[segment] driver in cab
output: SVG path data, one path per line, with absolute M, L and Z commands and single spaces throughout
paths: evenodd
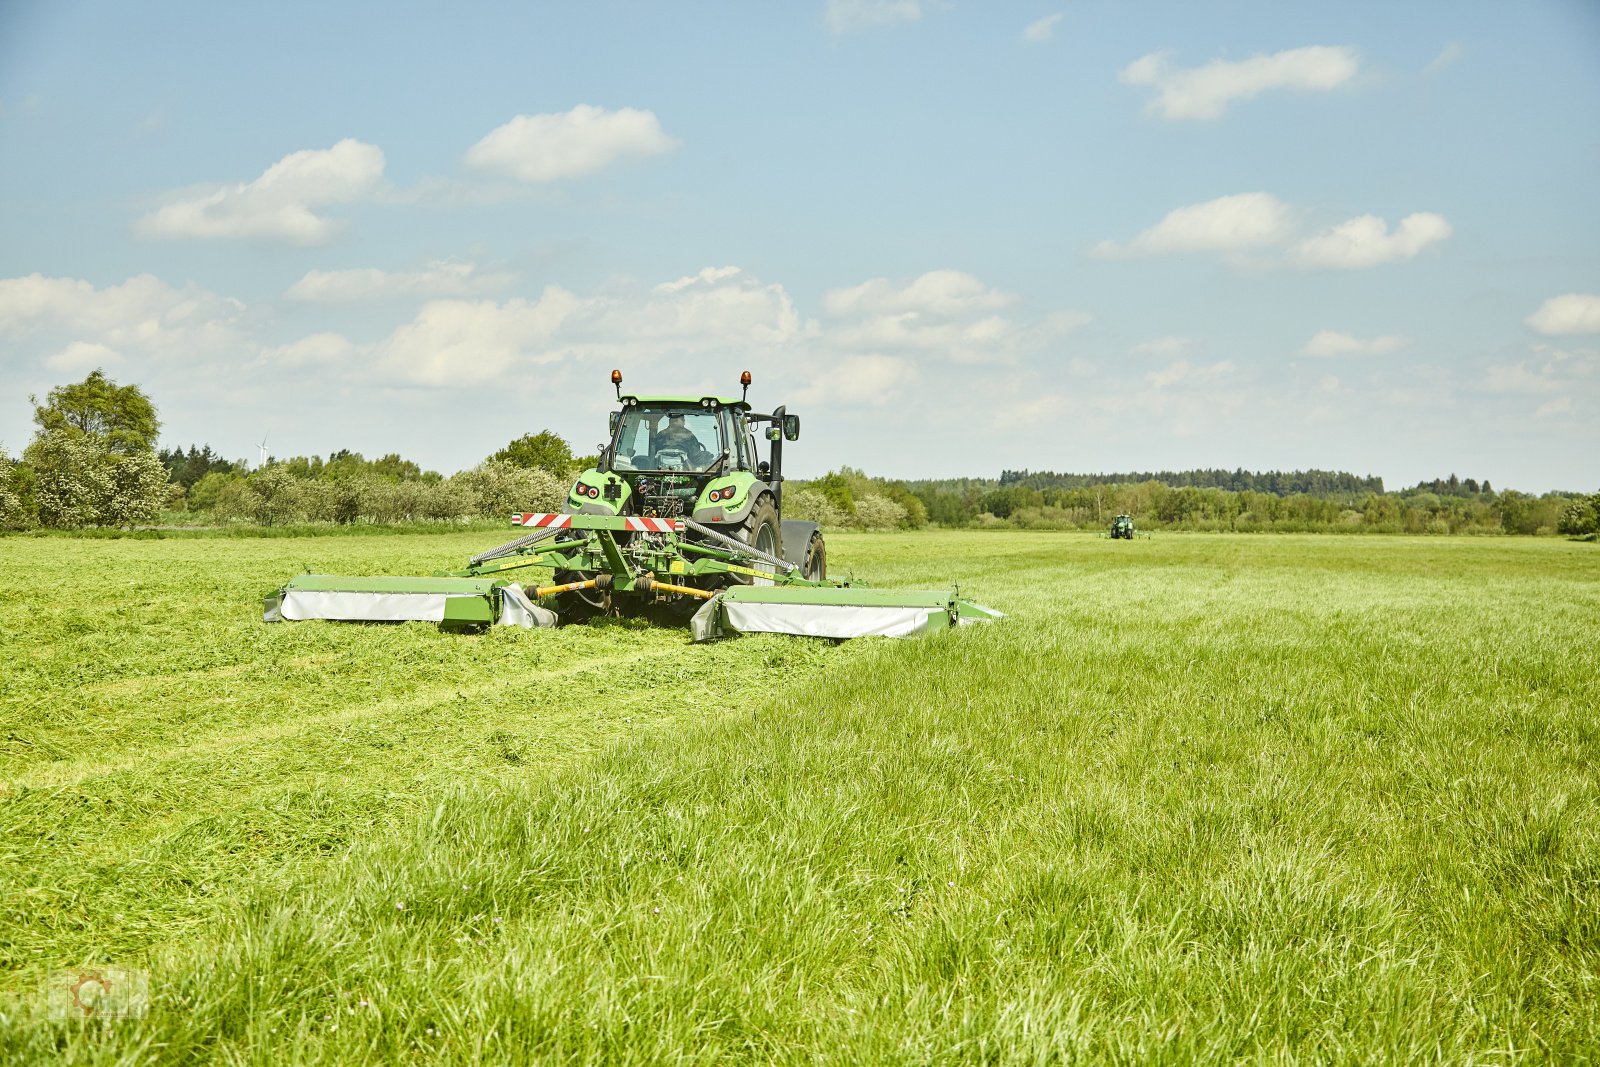
M 694 433 L 686 427 L 684 414 L 674 413 L 668 416 L 667 426 L 656 433 L 655 440 L 655 449 L 658 455 L 663 451 L 675 450 L 684 453 L 691 465 L 704 466 L 711 457 Z

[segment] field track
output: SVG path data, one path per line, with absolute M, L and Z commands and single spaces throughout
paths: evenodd
M 484 548 L 485 534 L 163 541 L 0 539 L 0 953 L 0 1055 L 134 1062 L 166 1056 L 389 1062 L 399 1059 L 811 1062 L 818 1048 L 846 1061 L 1009 1062 L 1281 1059 L 1507 1061 L 1595 1058 L 1600 1027 L 1600 550 L 1558 540 L 1174 535 L 1126 543 L 1065 534 L 930 533 L 830 537 L 830 567 L 888 585 L 949 585 L 1012 616 L 1004 624 L 912 643 L 742 639 L 709 646 L 626 623 L 461 638 L 424 626 L 260 625 L 259 596 L 293 572 L 428 573 Z M 37 986 L 51 969 L 99 960 L 152 970 L 153 1015 L 88 1045 L 33 1017 Z

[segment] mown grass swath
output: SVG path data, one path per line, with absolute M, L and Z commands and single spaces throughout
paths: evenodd
M 8 756 L 7 825 L 7 850 L 28 863 L 6 889 L 11 963 L 70 963 L 89 951 L 148 960 L 157 1004 L 149 1019 L 95 1037 L 32 1020 L 24 997 L 6 1021 L 10 1053 L 108 1061 L 151 1055 L 342 1063 L 436 1056 L 449 1060 L 1017 1062 L 1280 1059 L 1472 1062 L 1594 1059 L 1600 1020 L 1600 824 L 1596 815 L 1600 658 L 1593 641 L 1600 571 L 1592 546 L 1548 541 L 1173 537 L 1124 544 L 1085 537 L 962 534 L 840 538 L 834 560 L 893 585 L 951 576 L 1011 618 L 925 642 L 819 647 L 777 639 L 698 648 L 628 628 L 450 639 L 418 627 L 246 631 L 220 613 L 182 633 L 158 685 L 194 688 L 186 717 L 147 707 L 147 727 L 110 740 L 178 777 L 94 751 L 105 737 L 79 722 L 27 719 L 55 758 Z M 61 929 L 20 901 L 71 866 L 63 850 L 98 852 L 138 886 L 86 929 Z M 141 872 L 124 837 L 85 829 L 71 815 L 122 789 L 167 822 L 139 847 L 178 840 L 186 824 L 227 859 L 168 846 L 164 881 Z M 252 711 L 201 703 L 220 684 L 178 668 L 190 650 L 267 701 Z M 199 732 L 276 730 L 280 761 L 248 776 L 243 753 Z M 302 677 L 317 713 L 267 695 L 272 668 L 323 655 Z M 529 688 L 569 709 L 562 735 L 540 734 L 546 704 L 489 697 L 491 680 Z M 25 708 L 69 669 L 56 654 L 5 695 Z M 234 775 L 258 804 L 205 823 Z M 644 670 L 576 663 L 616 639 Z M 384 540 L 385 569 L 404 570 L 427 539 Z M 248 542 L 259 568 L 306 543 Z M 139 543 L 157 597 L 166 544 Z M 218 879 L 226 900 L 194 906 L 195 875 Z M 252 821 L 276 802 L 289 814 L 251 845 Z M 632 724 L 607 720 L 607 708 L 636 699 Z M 173 944 L 162 916 L 187 916 L 188 934 Z

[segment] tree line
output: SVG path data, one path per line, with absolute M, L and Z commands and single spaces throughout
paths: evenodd
M 1003 470 L 998 481 L 999 488 L 1015 486 L 1038 490 L 1138 484 L 1154 482 L 1173 488 L 1214 488 L 1237 492 L 1252 491 L 1284 496 L 1299 494 L 1322 495 L 1333 494 L 1384 493 L 1382 477 L 1355 475 L 1347 472 L 1318 470 L 1253 472 L 1241 469 L 1230 471 L 1222 469 L 1097 474 L 1089 473 L 1059 473 L 1051 471 Z
M 0 529 L 59 528 L 236 522 L 261 524 L 451 521 L 503 517 L 518 510 L 560 510 L 575 466 L 582 463 L 559 436 L 546 432 L 519 437 L 472 469 L 446 477 L 393 453 L 369 460 L 356 451 L 338 450 L 328 456 L 269 457 L 255 470 L 242 460 L 229 460 L 206 444 L 156 448 L 160 424 L 155 404 L 135 385 L 119 385 L 97 369 L 82 381 L 52 389 L 43 402 L 33 397 L 36 435 L 16 461 L 0 449 Z
M 17 461 L 0 449 L 0 529 L 232 522 L 265 524 L 449 521 L 501 517 L 515 511 L 561 510 L 573 474 L 594 463 L 595 456 L 576 456 L 562 437 L 546 430 L 518 437 L 471 469 L 446 477 L 393 453 L 371 459 L 348 449 L 321 456 L 269 457 L 255 469 L 203 445 L 156 448 L 160 425 L 155 406 L 136 385 L 118 385 L 98 369 L 82 381 L 51 389 L 43 403 L 34 398 L 37 433 Z M 899 481 L 847 467 L 813 479 L 791 481 L 785 490 L 785 513 L 836 528 L 993 527 L 1044 530 L 1103 529 L 1120 513 L 1147 529 L 1314 532 L 1563 534 L 1600 537 L 1600 493 L 1526 494 L 1455 475 L 1387 493 L 1380 478 L 1335 471 L 1196 470 L 1121 474 L 1083 474 L 1005 469 L 997 479 L 963 478 Z
M 1153 478 L 1140 482 L 1033 487 L 1025 481 L 966 479 L 915 481 L 905 485 L 922 503 L 930 522 L 948 526 L 1007 526 L 1030 529 L 1104 529 L 1117 514 L 1129 514 L 1140 527 L 1215 531 L 1350 532 L 1435 534 L 1474 533 L 1591 535 L 1597 532 L 1595 513 L 1600 506 L 1600 494 L 1554 492 L 1536 496 L 1514 490 L 1495 491 L 1486 483 L 1452 477 L 1397 492 L 1334 490 L 1298 492 L 1169 485 Z

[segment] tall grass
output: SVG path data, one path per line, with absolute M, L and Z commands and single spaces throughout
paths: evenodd
M 87 1031 L 37 1020 L 23 994 L 4 1019 L 10 1054 L 88 1062 L 205 1058 L 254 1062 L 797 1062 L 1586 1061 L 1600 1050 L 1600 832 L 1597 811 L 1600 559 L 1587 544 L 1173 536 L 1128 544 L 1076 536 L 921 534 L 834 539 L 832 562 L 896 585 L 948 579 L 1012 617 L 928 642 L 820 645 L 774 638 L 692 648 L 682 636 L 613 628 L 451 639 L 419 627 L 246 629 L 231 619 L 175 619 L 138 729 L 35 713 L 25 728 L 53 757 L 7 755 L 6 850 L 19 862 L 4 910 L 11 963 L 78 963 L 85 952 L 153 968 L 151 1017 Z M 116 912 L 93 911 L 81 929 L 29 902 L 98 852 L 121 864 L 76 891 L 120 893 Z M 26 709 L 74 675 L 70 627 L 49 629 L 40 666 L 4 695 Z M 116 543 L 141 552 L 150 595 L 172 588 L 171 543 Z M 140 797 L 143 807 L 102 836 L 81 827 L 112 798 Z M 381 542 L 399 570 L 430 546 L 417 537 Z M 136 650 L 120 669 L 92 673 L 80 691 L 129 682 Z M 248 586 L 236 562 L 211 595 L 237 601 Z M 264 567 L 284 542 L 229 544 Z M 227 899 L 197 908 L 195 878 L 211 877 Z M 256 707 L 222 705 L 236 677 Z M 567 711 L 561 729 L 539 730 L 553 703 Z M 135 610 L 102 634 L 151 622 Z

